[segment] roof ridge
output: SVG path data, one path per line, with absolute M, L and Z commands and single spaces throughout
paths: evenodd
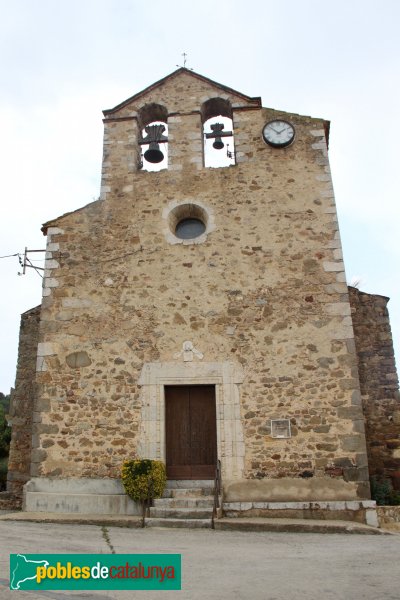
M 182 73 L 186 73 L 196 78 L 220 88 L 227 92 L 239 96 L 248 102 L 252 102 L 261 107 L 261 97 L 254 97 L 248 96 L 234 89 L 219 83 L 190 69 L 185 67 L 181 67 L 157 81 L 110 109 L 103 110 L 103 115 L 106 117 L 114 113 L 141 96 L 160 86 L 168 80 L 173 78 Z

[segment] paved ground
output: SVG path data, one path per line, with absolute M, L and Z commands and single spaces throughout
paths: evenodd
M 1 521 L 0 526 L 0 600 L 26 600 L 111 600 L 118 599 L 169 600 L 173 598 L 218 600 L 230 599 L 263 600 L 376 600 L 382 598 L 393 600 L 400 600 L 400 534 L 380 536 L 333 534 L 301 534 L 199 530 L 130 529 L 111 527 L 103 530 L 100 526 L 47 524 Z M 93 552 L 108 553 L 113 550 L 117 553 L 151 553 L 174 552 L 182 553 L 183 573 L 183 590 L 179 592 L 157 592 L 137 591 L 115 592 L 21 592 L 9 590 L 9 553 L 89 553 Z

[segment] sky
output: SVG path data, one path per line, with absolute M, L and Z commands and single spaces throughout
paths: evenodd
M 330 157 L 348 283 L 358 280 L 360 290 L 390 297 L 389 308 L 396 351 L 400 357 L 400 288 L 399 173 L 400 105 L 400 37 L 398 31 L 400 4 L 397 0 L 257 0 L 202 0 L 201 4 L 179 0 L 153 0 L 147 3 L 137 0 L 0 0 L 0 108 L 1 120 L 0 153 L 1 198 L 0 207 L 0 256 L 46 247 L 40 228 L 42 223 L 91 202 L 99 196 L 103 127 L 101 110 L 112 107 L 183 65 L 182 53 L 186 51 L 188 68 L 250 96 L 262 96 L 263 106 L 331 120 Z M 1 286 L 0 303 L 1 336 L 0 391 L 6 394 L 15 381 L 20 314 L 41 302 L 41 278 L 32 268 L 22 277 L 17 257 L 0 259 Z M 45 256 L 32 254 L 30 259 L 41 260 Z

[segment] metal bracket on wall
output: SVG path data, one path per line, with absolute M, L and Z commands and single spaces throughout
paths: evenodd
M 19 263 L 22 268 L 22 272 L 18 272 L 18 275 L 26 275 L 26 268 L 33 268 L 37 272 L 40 277 L 43 277 L 39 271 L 43 271 L 46 270 L 42 267 L 39 267 L 31 263 L 33 262 L 28 258 L 28 253 L 41 253 L 46 252 L 46 249 L 40 250 L 29 250 L 25 246 L 24 254 L 22 259 L 20 255 L 18 256 L 19 260 Z

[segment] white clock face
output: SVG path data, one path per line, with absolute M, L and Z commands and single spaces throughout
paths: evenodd
M 272 146 L 277 147 L 284 147 L 288 145 L 293 141 L 295 133 L 294 127 L 286 121 L 280 120 L 275 120 L 266 124 L 263 129 L 263 137 L 266 142 Z

